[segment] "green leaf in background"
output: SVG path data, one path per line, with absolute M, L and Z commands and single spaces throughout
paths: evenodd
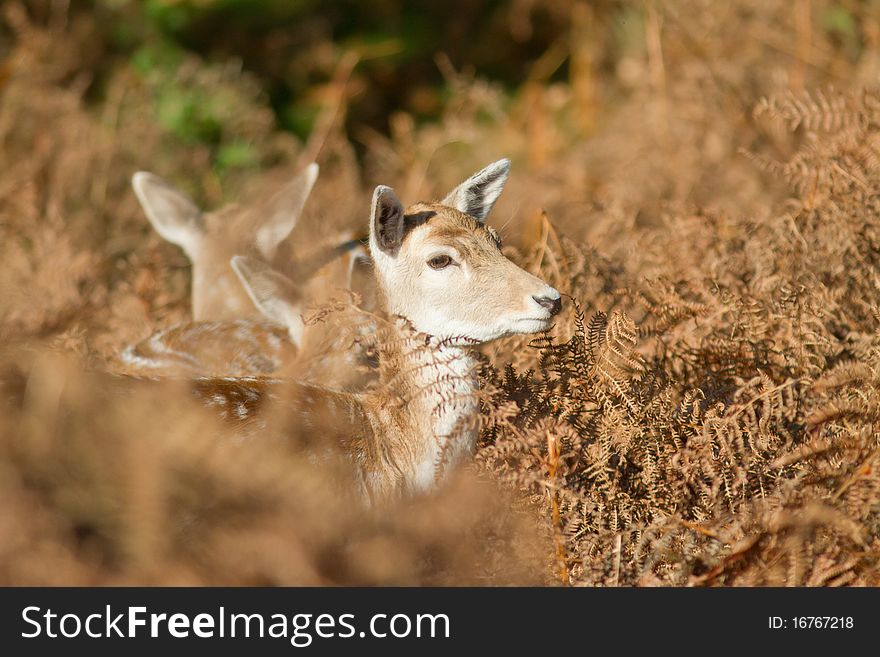
M 171 76 L 184 59 L 182 50 L 167 42 L 160 42 L 155 44 L 144 46 L 136 50 L 131 56 L 130 61 L 137 72 L 144 76 L 156 74 L 165 77 Z
M 850 8 L 839 5 L 832 5 L 826 9 L 821 18 L 822 25 L 828 33 L 836 37 L 851 56 L 858 56 L 862 49 L 863 45 L 860 38 L 857 17 Z
M 219 142 L 222 134 L 222 125 L 212 111 L 211 105 L 207 98 L 197 92 L 193 92 L 170 84 L 161 91 L 157 100 L 157 112 L 159 123 L 186 141 L 198 141 L 211 144 Z
M 845 7 L 839 5 L 835 5 L 827 9 L 824 13 L 822 21 L 824 28 L 830 32 L 837 32 L 842 36 L 849 38 L 855 38 L 856 34 L 856 23 L 853 14 Z
M 165 0 L 149 0 L 146 4 L 146 11 L 148 17 L 166 31 L 175 32 L 182 30 L 190 23 L 192 15 L 192 8 L 189 3 Z
M 221 145 L 216 154 L 215 159 L 215 163 L 218 169 L 221 173 L 228 169 L 235 168 L 243 169 L 256 167 L 260 164 L 259 154 L 252 144 L 245 142 L 232 142 L 230 143 Z
M 279 120 L 281 127 L 304 139 L 308 137 L 320 112 L 319 107 L 302 103 L 295 103 L 291 102 L 284 107 L 279 114 Z

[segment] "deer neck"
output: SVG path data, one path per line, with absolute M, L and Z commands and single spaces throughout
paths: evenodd
M 479 362 L 469 346 L 459 345 L 420 334 L 400 335 L 399 350 L 393 357 L 397 364 L 387 386 L 397 398 L 394 411 L 388 411 L 377 438 L 387 445 L 394 445 L 390 452 L 396 455 L 390 469 L 397 472 L 398 488 L 413 491 L 427 491 L 432 489 L 473 452 L 477 434 L 474 420 L 478 410 L 477 392 L 478 388 L 477 370 Z

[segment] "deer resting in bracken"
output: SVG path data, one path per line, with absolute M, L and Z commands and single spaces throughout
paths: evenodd
M 384 384 L 363 393 L 346 393 L 308 384 L 260 380 L 204 380 L 196 384 L 197 394 L 208 404 L 219 405 L 230 419 L 247 423 L 260 407 L 275 407 L 290 423 L 322 440 L 339 441 L 357 467 L 359 485 L 365 498 L 375 501 L 432 489 L 456 466 L 472 455 L 477 437 L 477 359 L 472 349 L 477 345 L 509 335 L 546 331 L 561 308 L 560 292 L 505 258 L 497 235 L 484 221 L 505 185 L 510 163 L 503 159 L 485 168 L 457 187 L 439 203 L 417 203 L 405 209 L 391 188 L 379 185 L 373 194 L 370 222 L 370 248 L 377 283 L 390 316 L 399 318 L 391 343 L 400 345 Z M 283 322 L 284 304 L 270 287 L 249 290 L 259 306 Z M 247 270 L 247 259 L 235 258 L 239 271 Z
M 319 247 L 307 258 L 299 262 L 291 262 L 289 249 L 279 248 L 296 224 L 317 176 L 318 165 L 313 163 L 275 194 L 247 207 L 229 205 L 214 213 L 203 213 L 189 197 L 151 173 L 139 172 L 133 176 L 132 184 L 147 217 L 160 235 L 183 249 L 192 263 L 192 321 L 181 323 L 161 330 L 124 350 L 120 358 L 130 370 L 157 375 L 224 375 L 237 376 L 270 374 L 295 367 L 304 332 L 301 312 L 307 298 L 305 288 L 311 279 L 332 276 L 340 288 L 344 278 L 325 269 L 345 253 L 355 258 L 356 240 L 347 240 L 337 245 Z M 231 256 L 246 253 L 250 258 L 284 271 L 284 298 L 298 308 L 283 325 L 272 324 L 257 311 L 230 263 Z

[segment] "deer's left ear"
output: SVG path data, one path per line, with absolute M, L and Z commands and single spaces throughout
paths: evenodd
M 150 222 L 163 238 L 183 248 L 192 261 L 198 253 L 205 233 L 204 219 L 201 211 L 189 197 L 152 173 L 139 171 L 132 177 L 132 184 L 137 197 Z
M 369 312 L 376 312 L 380 309 L 377 286 L 373 269 L 373 263 L 366 251 L 361 247 L 353 250 L 349 253 L 348 282 L 348 289 L 360 296 L 360 308 Z
M 462 183 L 446 196 L 442 203 L 472 216 L 482 223 L 487 217 L 504 187 L 509 174 L 510 164 L 509 159 L 502 159 L 491 164 Z
M 266 263 L 255 258 L 238 255 L 232 258 L 230 263 L 257 309 L 273 323 L 287 328 L 294 345 L 300 346 L 304 327 L 298 294 L 292 281 L 273 269 Z
M 392 257 L 396 256 L 403 241 L 405 226 L 404 208 L 394 192 L 390 187 L 380 185 L 375 189 L 372 202 L 370 229 L 370 236 L 371 250 L 377 249 Z

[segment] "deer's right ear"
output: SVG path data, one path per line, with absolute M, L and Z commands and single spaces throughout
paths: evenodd
M 204 225 L 201 211 L 190 198 L 154 174 L 141 171 L 134 174 L 132 183 L 135 193 L 151 224 L 163 238 L 182 247 L 191 258 L 195 254 L 204 232 Z
M 273 258 L 278 246 L 292 231 L 298 220 L 318 176 L 319 168 L 316 163 L 311 163 L 291 181 L 270 198 L 257 209 L 258 219 L 258 227 L 256 233 L 256 244 L 262 255 L 269 260 Z
M 489 165 L 463 182 L 445 197 L 442 203 L 458 210 L 475 218 L 483 224 L 503 189 L 508 177 L 510 169 L 510 159 L 501 159 Z
M 372 202 L 370 230 L 371 230 L 371 241 L 383 252 L 392 256 L 396 255 L 403 240 L 405 224 L 404 215 L 404 208 L 391 187 L 379 185 L 374 192 Z
M 256 307 L 267 319 L 276 324 L 287 328 L 294 345 L 299 346 L 302 340 L 304 326 L 296 287 L 292 281 L 272 268 L 266 263 L 256 258 L 237 255 L 232 258 L 230 263 Z

